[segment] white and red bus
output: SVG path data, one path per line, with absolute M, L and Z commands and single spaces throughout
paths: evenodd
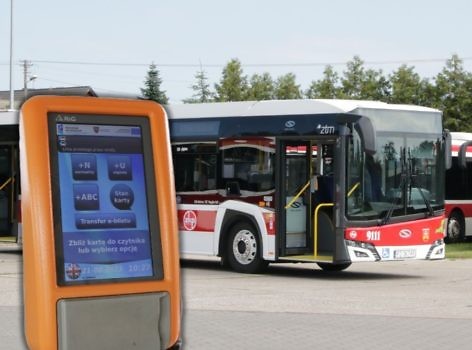
M 21 232 L 20 187 L 19 185 L 20 181 L 18 143 L 19 139 L 18 122 L 18 112 L 14 111 L 0 111 L 0 241 L 5 240 L 12 241 L 21 240 Z
M 447 228 L 447 242 L 458 242 L 463 240 L 468 237 L 472 237 L 472 133 L 458 132 L 451 132 L 452 144 L 451 150 L 452 158 L 452 165 L 446 172 L 446 193 L 445 212 L 448 219 Z
M 280 101 L 243 102 L 172 105 L 166 107 L 170 125 L 177 197 L 181 252 L 183 256 L 196 254 L 221 257 L 221 261 L 237 271 L 250 273 L 260 271 L 269 261 L 315 262 L 324 270 L 343 270 L 354 262 L 414 259 L 440 259 L 445 257 L 444 180 L 448 141 L 447 134 L 443 132 L 441 112 L 435 109 L 368 101 L 326 100 L 286 100 Z

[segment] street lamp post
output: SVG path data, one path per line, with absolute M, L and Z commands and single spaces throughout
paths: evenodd
M 38 77 L 35 75 L 29 76 L 29 78 L 27 74 L 25 74 L 24 79 L 24 96 L 25 102 L 28 97 L 28 82 L 33 81 Z
M 13 0 L 11 0 L 10 22 L 10 110 L 14 110 L 14 99 L 13 78 Z

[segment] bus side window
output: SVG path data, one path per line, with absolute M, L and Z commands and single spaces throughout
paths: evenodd
M 228 194 L 239 195 L 241 190 L 255 192 L 267 191 L 274 188 L 274 170 L 273 166 L 274 162 L 274 152 L 272 148 L 265 146 L 264 141 L 258 140 L 237 140 L 241 143 L 231 140 L 225 140 L 229 144 L 221 147 L 222 153 L 222 176 L 224 188 Z M 227 186 L 233 182 L 237 184 L 238 188 L 236 191 L 235 185 Z M 229 191 L 227 187 L 232 187 L 233 189 Z
M 176 192 L 188 192 L 214 190 L 216 189 L 216 174 L 217 158 L 215 150 L 215 145 L 209 144 L 195 144 L 183 146 L 174 145 L 173 154 Z

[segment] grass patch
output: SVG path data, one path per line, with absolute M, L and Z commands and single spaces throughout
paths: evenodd
M 467 242 L 463 243 L 457 243 L 447 244 L 446 247 L 446 258 L 451 259 L 472 259 L 472 242 Z

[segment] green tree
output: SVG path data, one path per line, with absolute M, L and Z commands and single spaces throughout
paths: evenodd
M 203 103 L 212 101 L 212 93 L 209 87 L 208 79 L 204 70 L 200 69 L 195 75 L 196 82 L 191 86 L 192 90 L 195 92 L 192 97 L 183 101 L 185 103 Z
M 347 63 L 347 70 L 343 72 L 343 76 L 341 79 L 341 89 L 340 98 L 375 100 L 384 100 L 388 99 L 390 87 L 388 79 L 383 74 L 381 70 L 376 71 L 372 69 L 365 70 L 364 63 L 359 56 L 354 56 L 353 60 Z
M 251 77 L 250 82 L 250 86 L 248 90 L 248 94 L 247 99 L 257 101 L 274 99 L 275 93 L 275 89 L 274 82 L 270 74 L 266 72 L 261 75 L 255 74 Z
M 390 103 L 407 104 L 419 104 L 424 99 L 423 97 L 425 88 L 424 83 L 415 71 L 413 66 L 408 67 L 406 64 L 402 65 L 395 71 L 389 77 L 392 89 L 390 99 Z
M 248 88 L 247 77 L 243 75 L 242 65 L 238 59 L 232 59 L 224 68 L 222 73 L 222 77 L 219 84 L 215 84 L 216 96 L 216 100 L 220 102 L 231 101 L 243 101 L 247 99 Z
M 296 84 L 296 76 L 292 73 L 288 73 L 279 77 L 276 82 L 275 87 L 275 97 L 282 100 L 291 99 L 298 99 L 302 98 L 302 93 L 299 85 Z
M 390 93 L 390 83 L 388 79 L 383 75 L 382 70 L 367 69 L 364 73 L 363 79 L 361 83 L 360 99 L 370 100 L 387 101 L 389 97 Z
M 354 56 L 353 60 L 347 63 L 347 70 L 343 72 L 343 76 L 341 79 L 341 98 L 360 99 L 362 98 L 362 85 L 365 78 L 364 62 L 358 56 Z
M 146 88 L 141 88 L 141 92 L 144 97 L 150 100 L 156 101 L 161 104 L 168 104 L 168 99 L 164 91 L 161 90 L 162 78 L 161 80 L 160 75 L 156 65 L 153 62 L 149 67 L 144 83 Z
M 436 94 L 437 98 L 435 107 L 443 111 L 444 117 L 444 126 L 452 131 L 461 131 L 468 132 L 472 131 L 472 75 L 464 70 L 462 61 L 455 53 L 450 59 L 446 61 L 446 65 L 440 73 L 435 77 L 436 89 Z
M 323 77 L 321 80 L 313 81 L 311 82 L 310 86 L 304 95 L 308 98 L 322 98 L 329 99 L 336 98 L 340 95 L 339 81 L 339 77 L 337 73 L 333 69 L 332 65 L 327 65 L 323 73 Z

